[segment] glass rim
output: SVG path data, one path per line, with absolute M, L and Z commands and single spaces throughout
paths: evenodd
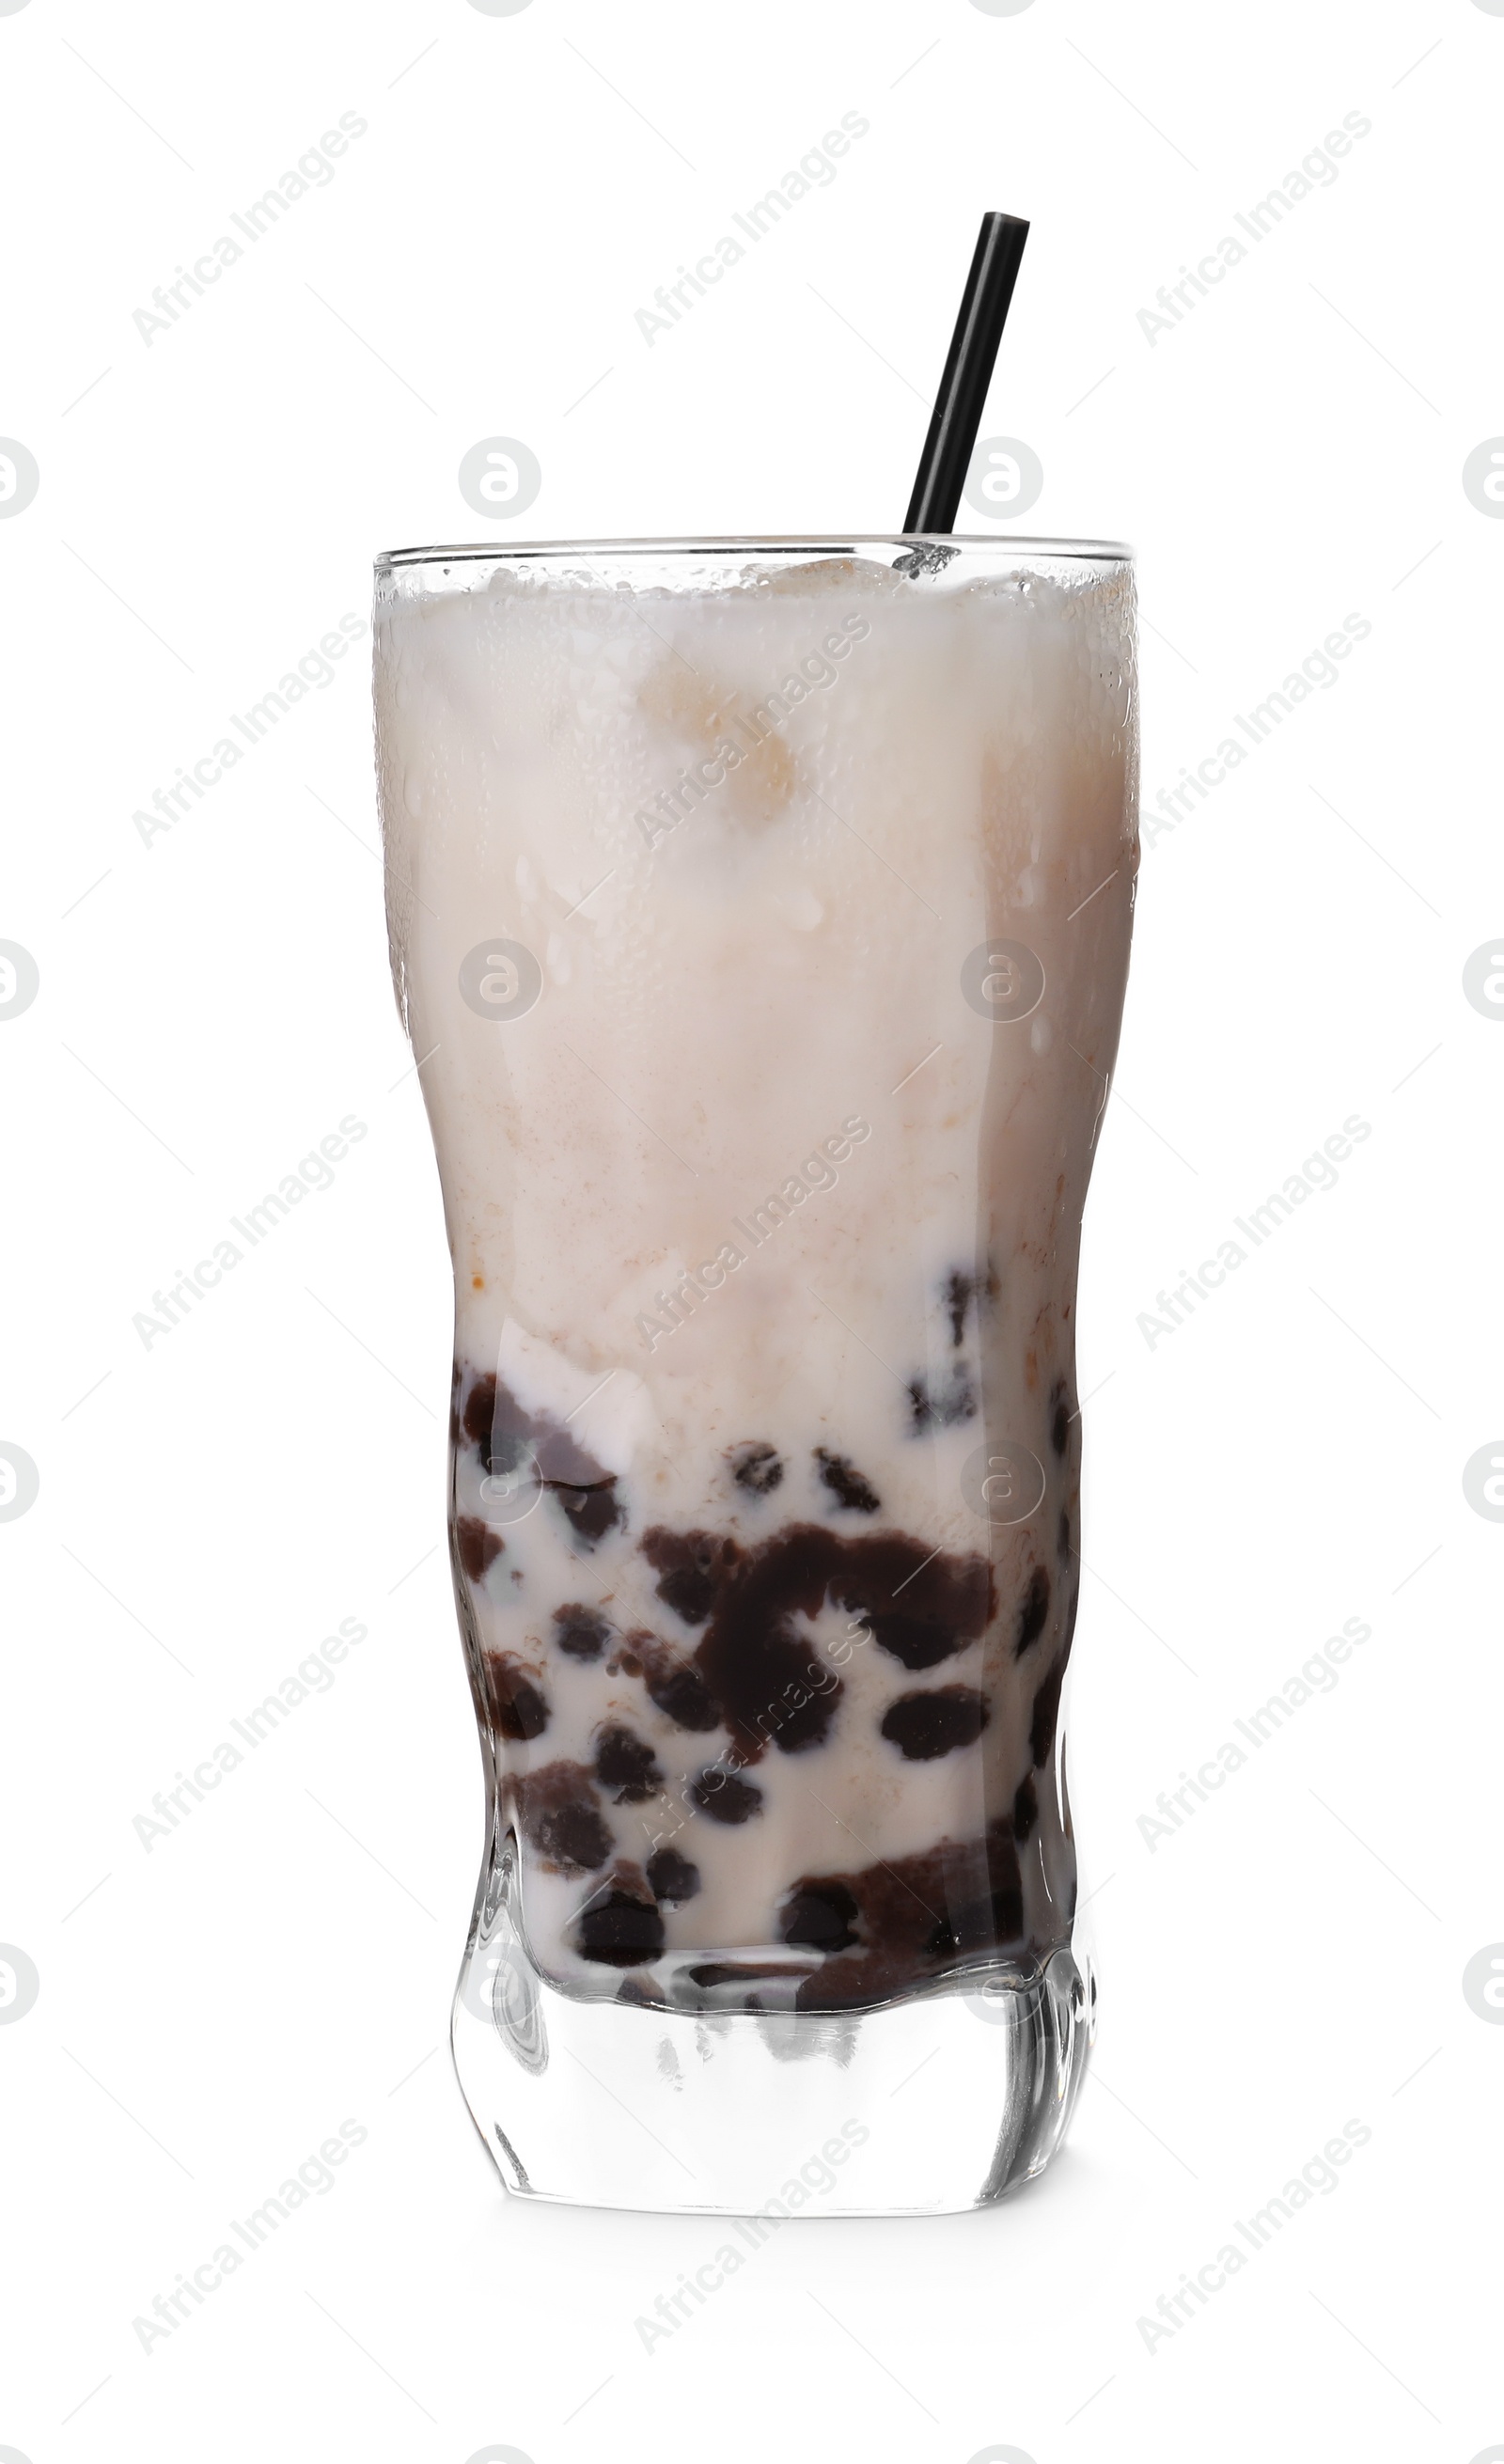
M 903 551 L 918 548 L 996 551 L 1023 560 L 1134 564 L 1136 553 L 1130 544 L 1115 541 L 958 534 L 865 534 L 829 531 L 796 535 L 715 535 L 607 539 L 485 541 L 390 548 L 377 553 L 374 571 L 381 574 L 423 565 L 484 561 L 504 557 L 526 559 L 742 554 L 842 555 L 873 546 Z

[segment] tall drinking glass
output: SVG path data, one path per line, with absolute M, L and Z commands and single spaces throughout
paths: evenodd
M 510 2189 L 539 2197 L 657 2210 L 931 2212 L 989 2201 L 1042 2167 L 1061 2140 L 1091 2041 L 1094 1995 L 1080 1941 L 1061 1712 L 1081 1565 L 1075 1296 L 1081 1212 L 1120 1027 L 1137 860 L 1132 571 L 1123 549 L 1057 541 L 794 539 L 398 551 L 377 565 L 376 689 L 392 965 L 437 1148 L 457 1298 L 448 1495 L 454 1587 L 486 1762 L 488 1839 L 453 2020 L 456 2062 L 471 2113 Z

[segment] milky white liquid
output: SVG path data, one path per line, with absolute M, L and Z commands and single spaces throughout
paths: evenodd
M 989 543 L 908 576 L 877 542 L 865 553 L 591 551 L 384 569 L 377 620 L 378 726 L 394 975 L 433 1128 L 456 1280 L 456 1589 L 504 1820 L 518 1821 L 525 1929 L 539 1966 L 578 1991 L 757 2007 L 759 1985 L 814 2008 L 869 2003 L 988 1953 L 1036 1954 L 1068 1936 L 1076 1888 L 1056 1717 L 1080 1569 L 1074 1299 L 1081 1210 L 1119 1028 L 1137 861 L 1130 580 L 1110 558 L 1019 559 Z M 1034 955 L 1044 989 L 1029 1015 L 998 1022 L 976 1006 L 1014 979 L 972 956 L 999 937 Z M 1015 1498 L 1022 1455 L 1037 1460 L 1045 1494 L 1022 1523 L 992 1521 L 980 1486 L 992 1460 Z M 533 1003 L 498 1022 L 461 997 L 461 965 L 479 949 L 490 999 L 537 982 Z M 699 1727 L 686 1727 L 648 1690 L 682 1662 L 698 1675 Z M 637 1760 L 626 1787 L 600 1778 L 601 1738 L 621 1729 Z M 684 1534 L 708 1573 L 678 1591 L 664 1572 Z M 581 1609 L 600 1629 L 596 1658 L 561 1646 Z

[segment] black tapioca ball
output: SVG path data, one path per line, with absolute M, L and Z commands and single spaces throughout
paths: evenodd
M 610 1623 L 599 1612 L 580 1603 L 566 1603 L 555 1609 L 556 1642 L 568 1655 L 582 1661 L 594 1661 L 599 1659 L 612 1634 Z
M 816 1949 L 827 1955 L 846 1949 L 860 1939 L 854 1925 L 859 1914 L 858 1903 L 850 1890 L 839 1881 L 804 1882 L 786 1902 L 780 1915 L 780 1933 L 784 1943 Z
M 867 1618 L 868 1629 L 879 1645 L 911 1671 L 929 1667 L 963 1648 L 970 1638 L 957 1634 L 951 1626 L 920 1618 L 872 1612 Z
M 662 1576 L 657 1587 L 659 1596 L 689 1625 L 701 1625 L 707 1620 L 714 1604 L 716 1590 L 715 1578 L 707 1569 L 690 1566 L 668 1572 Z
M 1050 1399 L 1051 1420 L 1051 1443 L 1057 1455 L 1063 1458 L 1068 1441 L 1070 1425 L 1074 1413 L 1067 1409 L 1069 1398 L 1064 1380 L 1057 1380 L 1052 1389 Z
M 665 1923 L 657 1906 L 614 1889 L 580 1910 L 575 1929 L 579 1954 L 588 1961 L 623 1968 L 641 1966 L 656 1958 L 665 1947 Z
M 1063 1652 L 1035 1693 L 1031 1719 L 1031 1749 L 1033 1765 L 1041 1769 L 1048 1759 L 1054 1746 L 1066 1664 Z
M 963 1649 L 985 1632 L 997 1614 L 995 1582 L 987 1561 L 977 1556 L 951 1556 L 925 1549 L 924 1544 L 902 1535 L 883 1533 L 841 1541 L 842 1562 L 829 1577 L 832 1597 L 854 1614 L 861 1613 L 878 1645 L 911 1670 L 926 1668 Z
M 606 1863 L 612 1853 L 612 1835 L 599 1811 L 592 1775 L 584 1766 L 562 1760 L 522 1777 L 516 1789 L 519 1820 L 525 1839 L 542 1859 L 566 1871 L 594 1871 Z
M 1068 1558 L 1073 1554 L 1071 1539 L 1071 1524 L 1068 1509 L 1062 1508 L 1059 1515 L 1057 1529 L 1057 1543 L 1058 1554 L 1063 1558 Z
M 683 1903 L 695 1897 L 701 1888 L 700 1868 L 672 1847 L 661 1847 L 649 1859 L 645 1868 L 647 1882 L 657 1902 L 670 1905 Z
M 578 1486 L 551 1481 L 547 1485 L 562 1508 L 576 1538 L 591 1550 L 602 1536 L 623 1520 L 624 1508 L 617 1494 L 615 1478 L 586 1486 Z
M 593 1870 L 604 1863 L 612 1853 L 612 1837 L 603 1819 L 595 1809 L 579 1803 L 562 1806 L 540 1816 L 537 1826 L 537 1843 L 542 1854 L 567 1869 Z
M 511 1654 L 489 1652 L 483 1654 L 489 1696 L 495 1726 L 504 1736 L 522 1743 L 540 1735 L 548 1726 L 550 1707 L 534 1675 Z
M 970 1274 L 959 1269 L 951 1269 L 944 1287 L 944 1301 L 949 1319 L 952 1349 L 959 1349 L 963 1341 L 967 1313 L 976 1289 L 975 1278 Z
M 1013 1827 L 1014 1838 L 1021 1842 L 1030 1836 L 1038 1818 L 1038 1802 L 1032 1771 L 1024 1777 L 1015 1793 L 1013 1812 Z
M 820 1479 L 840 1507 L 865 1515 L 881 1512 L 881 1499 L 869 1482 L 847 1458 L 821 1446 L 815 1449 L 816 1459 L 820 1467 Z
M 1011 1878 L 1005 1878 L 988 1894 L 948 1914 L 936 1925 L 924 1947 L 928 1956 L 939 1959 L 992 1949 L 1016 1943 L 1023 1931 L 1022 1884 Z
M 594 1770 L 599 1782 L 618 1804 L 642 1803 L 656 1793 L 663 1782 L 663 1772 L 649 1746 L 626 1727 L 614 1724 L 603 1727 L 597 1735 Z
M 1051 1595 L 1050 1578 L 1041 1567 L 1033 1570 L 1020 1608 L 1014 1644 L 1014 1658 L 1021 1658 L 1043 1631 L 1048 1617 Z
M 718 1703 L 697 1666 L 650 1637 L 631 1637 L 648 1698 L 675 1725 L 692 1733 L 706 1733 L 721 1726 L 722 1714 Z
M 712 1532 L 698 1530 L 678 1532 L 657 1525 L 643 1533 L 641 1545 L 643 1553 L 658 1573 L 657 1594 L 687 1623 L 694 1627 L 705 1623 L 714 1611 L 724 1587 L 734 1580 L 744 1553 L 733 1541 Z
M 754 1496 L 768 1495 L 781 1484 L 784 1474 L 784 1463 L 775 1449 L 767 1441 L 748 1441 L 730 1448 L 728 1457 L 735 1483 Z
M 460 1516 L 455 1520 L 454 1532 L 456 1549 L 464 1574 L 473 1583 L 481 1583 L 490 1567 L 504 1551 L 505 1544 L 500 1534 L 492 1529 L 479 1517 Z
M 975 1418 L 977 1405 L 969 1366 L 963 1361 L 953 1364 L 945 1386 L 934 1388 L 923 1376 L 909 1381 L 910 1434 L 917 1435 L 932 1428 L 943 1428 L 964 1423 Z
M 909 1694 L 891 1704 L 881 1724 L 881 1734 L 897 1747 L 906 1760 L 932 1760 L 974 1743 L 988 1724 L 991 1710 L 986 1697 L 974 1688 L 953 1686 Z
M 712 1766 L 701 1772 L 689 1787 L 688 1795 L 699 1810 L 717 1822 L 729 1826 L 740 1826 L 761 1812 L 764 1800 L 761 1790 L 744 1778 Z
M 467 1399 L 463 1419 L 466 1434 L 477 1446 L 484 1470 L 492 1477 L 512 1472 L 532 1450 L 533 1422 L 512 1394 L 492 1374 L 479 1378 Z
M 496 1379 L 492 1375 L 478 1379 L 467 1397 L 463 1414 L 463 1425 L 466 1435 L 474 1442 L 483 1446 L 489 1445 L 491 1430 L 496 1396 Z

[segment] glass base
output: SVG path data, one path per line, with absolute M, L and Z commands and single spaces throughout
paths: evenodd
M 455 2069 L 474 2122 L 509 2190 L 521 2197 L 610 2208 L 758 2217 L 946 2213 L 990 2204 L 1041 2172 L 1062 2144 L 1095 2035 L 1095 1985 L 1081 1946 L 1062 1947 L 1029 1968 L 996 1957 L 875 2010 L 838 2013 L 695 2011 L 578 1997 L 539 1975 L 514 1925 L 505 1886 L 484 1896 L 453 2008 Z

